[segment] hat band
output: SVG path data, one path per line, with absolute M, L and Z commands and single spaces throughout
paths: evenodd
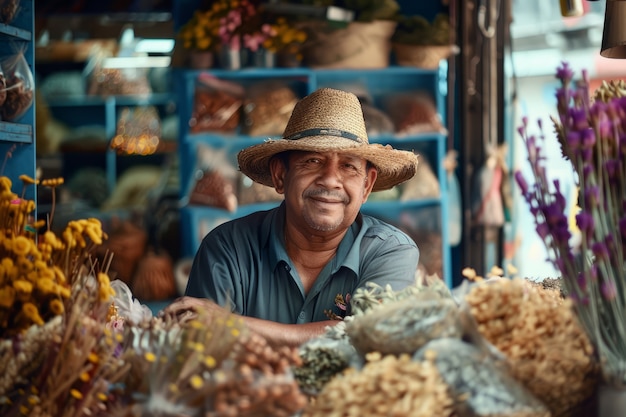
M 352 140 L 359 143 L 363 142 L 361 138 L 354 134 L 349 132 L 337 129 L 319 128 L 315 128 L 311 129 L 307 129 L 296 133 L 284 139 L 289 140 L 297 140 L 305 137 L 320 136 L 333 136 L 345 138 Z

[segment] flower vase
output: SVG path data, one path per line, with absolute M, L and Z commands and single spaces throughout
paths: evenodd
M 207 69 L 212 67 L 214 59 L 212 51 L 191 51 L 189 57 L 189 63 L 191 68 L 196 69 Z
M 221 47 L 219 55 L 219 61 L 220 65 L 223 69 L 234 70 L 238 70 L 245 66 L 247 62 L 247 51 L 244 49 L 234 49 L 226 47 Z
M 297 53 L 285 52 L 279 52 L 277 55 L 277 63 L 279 67 L 286 68 L 296 68 L 301 66 L 302 62 L 299 55 Z
M 263 48 L 259 48 L 258 50 L 253 52 L 253 60 L 252 65 L 257 68 L 274 68 L 276 65 L 276 54 L 273 52 Z
M 598 388 L 598 417 L 623 417 L 626 412 L 626 387 L 616 387 L 609 385 L 600 385 Z

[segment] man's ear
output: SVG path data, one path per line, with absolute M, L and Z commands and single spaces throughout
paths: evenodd
M 286 169 L 283 161 L 279 158 L 273 157 L 269 162 L 270 171 L 274 187 L 277 193 L 282 194 L 284 193 L 284 177 L 286 173 Z
M 365 203 L 372 191 L 375 181 L 376 181 L 378 172 L 376 167 L 373 166 L 367 171 L 364 183 L 364 188 L 363 203 Z

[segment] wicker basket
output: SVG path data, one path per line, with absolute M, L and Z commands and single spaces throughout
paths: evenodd
M 395 43 L 392 45 L 397 64 L 401 66 L 412 66 L 425 69 L 434 69 L 438 68 L 440 61 L 449 57 L 452 53 L 452 47 L 448 45 L 439 46 L 421 45 L 416 45 Z
M 308 33 L 308 40 L 302 48 L 305 65 L 315 68 L 343 68 L 350 69 L 383 68 L 389 65 L 391 50 L 391 44 L 390 40 L 395 30 L 397 23 L 392 21 L 379 20 L 371 22 L 353 22 L 343 29 L 331 29 L 323 22 L 311 22 L 302 26 Z

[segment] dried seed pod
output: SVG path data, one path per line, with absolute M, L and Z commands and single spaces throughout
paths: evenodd
M 207 417 L 224 417 L 232 415 L 239 417 L 253 417 L 292 415 L 300 411 L 306 405 L 306 398 L 299 388 L 290 368 L 299 364 L 299 358 L 295 349 L 282 348 L 273 350 L 262 337 L 255 334 L 250 334 L 240 338 L 234 347 L 228 360 L 224 362 L 222 369 L 226 375 L 222 383 L 218 384 L 213 404 L 213 411 L 206 414 Z
M 391 355 L 385 356 L 376 353 L 367 356 L 367 364 L 359 371 L 351 367 L 334 378 L 325 386 L 316 399 L 303 410 L 302 417 L 355 416 L 381 417 L 385 416 L 444 417 L 452 415 L 452 400 L 448 394 L 447 387 L 431 361 L 412 361 L 408 355 L 395 356 Z

